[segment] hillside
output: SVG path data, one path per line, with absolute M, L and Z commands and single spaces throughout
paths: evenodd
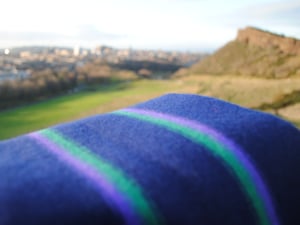
M 117 82 L 111 83 L 107 85 L 94 85 L 93 89 L 85 89 L 79 92 L 64 95 L 37 103 L 5 111 L 0 112 L 0 127 L 5 127 L 5 129 L 0 129 L 0 140 L 12 137 L 32 131 L 40 129 L 60 123 L 71 121 L 85 117 L 95 115 L 112 111 L 168 93 L 186 93 L 197 94 L 215 97 L 221 99 L 250 108 L 258 109 L 270 113 L 276 114 L 293 123 L 300 128 L 300 103 L 291 105 L 290 103 L 299 99 L 299 92 L 296 91 L 300 86 L 300 77 L 294 77 L 287 79 L 271 79 L 252 77 L 223 75 L 225 76 L 197 75 L 192 75 L 174 79 L 163 80 L 147 79 L 135 79 L 131 81 Z
M 47 127 L 52 125 L 118 109 L 167 93 L 189 93 L 215 97 L 246 107 L 274 114 L 293 123 L 300 129 L 300 41 L 252 28 L 247 28 L 238 32 L 236 40 L 232 41 L 212 55 L 190 68 L 183 68 L 167 79 L 144 79 L 136 74 L 138 68 L 127 68 L 135 71 L 126 71 L 109 68 L 97 61 L 88 63 L 78 69 L 77 74 L 83 74 L 79 78 L 91 82 L 90 86 L 65 94 L 61 94 L 56 97 L 47 98 L 36 103 L 0 112 L 0 127 L 6 127 L 0 131 L 0 140 Z M 93 81 L 104 77 L 107 81 L 98 83 Z M 143 68 L 147 71 L 149 65 L 145 64 Z M 152 76 L 159 78 L 160 74 L 156 73 Z
M 296 75 L 300 77 L 300 40 L 286 37 L 251 27 L 248 27 L 239 31 L 236 39 L 230 42 L 210 56 L 196 64 L 189 70 L 190 73 L 217 74 L 245 75 L 269 78 L 285 78 Z
M 251 27 L 239 30 L 236 39 L 230 42 L 210 56 L 204 59 L 190 68 L 177 71 L 174 75 L 174 79 L 183 79 L 187 77 L 199 77 L 199 89 L 198 93 L 219 98 L 251 108 L 275 114 L 300 126 L 300 87 L 298 82 L 300 81 L 300 40 L 289 38 Z

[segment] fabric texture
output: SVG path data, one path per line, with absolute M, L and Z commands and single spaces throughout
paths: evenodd
M 131 225 L 175 225 L 179 224 L 188 225 L 291 225 L 300 224 L 300 131 L 291 124 L 271 115 L 248 109 L 217 99 L 197 95 L 169 94 L 140 104 L 110 113 L 99 115 L 60 125 L 0 142 L 0 225 L 35 225 L 39 224 L 50 225 L 97 225 L 102 224 Z

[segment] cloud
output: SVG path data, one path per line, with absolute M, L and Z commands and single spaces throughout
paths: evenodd
M 81 25 L 78 29 L 78 31 L 76 35 L 75 34 L 75 38 L 77 38 L 81 40 L 92 41 L 102 41 L 111 40 L 120 39 L 125 37 L 125 35 L 112 33 L 109 33 L 98 30 L 95 26 L 87 24 L 88 25 Z
M 221 23 L 225 26 L 237 29 L 242 28 L 248 26 L 253 26 L 273 32 L 283 34 L 287 36 L 297 37 L 300 38 L 300 33 L 299 29 L 300 23 L 300 1 L 291 1 L 272 1 L 261 3 L 251 3 L 247 6 L 237 9 L 223 18 Z
M 86 43 L 91 42 L 96 43 L 100 43 L 104 41 L 113 40 L 119 39 L 124 37 L 126 35 L 121 35 L 110 33 L 100 31 L 91 25 L 82 25 L 76 28 L 75 32 L 67 34 L 51 32 L 27 31 L 29 32 L 23 31 L 0 31 L 0 42 L 4 43 L 7 42 L 14 42 L 18 43 L 19 42 L 23 43 L 27 42 L 32 43 L 54 43 L 58 42 L 71 43 L 78 42 L 76 43 L 84 42 Z
M 258 21 L 265 22 L 262 20 L 264 20 L 268 22 L 272 22 L 288 24 L 292 25 L 293 24 L 298 24 L 299 26 L 300 16 L 300 1 L 296 1 L 292 0 L 294 1 L 279 1 L 275 2 L 263 3 L 252 5 L 246 8 L 243 8 L 238 11 L 237 16 L 239 16 L 242 21 Z
M 262 4 L 257 6 L 251 7 L 247 10 L 249 15 L 255 16 L 258 17 L 269 17 L 283 15 L 288 16 L 292 15 L 296 15 L 295 12 L 298 12 L 298 16 L 300 19 L 300 1 L 282 1 L 278 2 L 274 2 L 266 4 Z
M 38 32 L 32 31 L 28 32 L 20 31 L 21 32 L 15 31 L 0 31 L 0 40 L 3 41 L 32 41 L 49 40 L 65 38 L 65 36 L 61 34 L 52 33 L 44 32 Z

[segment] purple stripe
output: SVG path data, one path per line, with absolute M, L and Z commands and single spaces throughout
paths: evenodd
M 50 141 L 38 133 L 32 133 L 28 135 L 42 144 L 52 153 L 56 155 L 62 161 L 68 164 L 86 177 L 92 181 L 99 191 L 108 205 L 114 210 L 118 212 L 120 211 L 126 221 L 126 224 L 131 225 L 139 225 L 140 223 L 135 214 L 131 209 L 129 201 L 122 195 L 118 192 L 112 184 L 107 181 L 105 177 L 97 171 L 92 168 L 74 157 L 70 154 L 69 154 L 63 149 Z M 102 193 L 105 192 L 105 194 Z
M 182 126 L 188 127 L 201 133 L 203 133 L 211 137 L 223 146 L 225 146 L 228 151 L 231 151 L 240 162 L 247 171 L 251 177 L 255 184 L 256 189 L 264 203 L 268 215 L 273 225 L 278 225 L 280 224 L 274 209 L 271 197 L 263 180 L 255 168 L 247 157 L 243 152 L 243 150 L 239 147 L 232 141 L 224 136 L 220 133 L 204 125 L 197 121 L 188 120 L 184 118 L 161 113 L 148 110 L 132 108 L 128 108 L 126 109 L 120 111 L 122 111 L 135 113 L 152 117 L 159 119 L 166 120 L 178 124 Z

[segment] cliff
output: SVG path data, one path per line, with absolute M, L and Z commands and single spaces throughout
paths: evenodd
M 212 55 L 195 64 L 188 72 L 190 73 L 207 74 L 224 74 L 241 75 L 256 76 L 272 78 L 282 78 L 296 75 L 300 77 L 300 40 L 293 38 L 286 37 L 252 27 L 248 27 L 239 31 L 236 39 L 226 44 L 225 46 L 218 50 Z
M 293 38 L 286 37 L 282 35 L 279 35 L 259 29 L 252 27 L 247 27 L 247 28 L 239 30 L 238 33 L 236 40 L 242 42 L 246 43 L 250 45 L 257 46 L 263 48 L 277 48 L 284 53 L 293 55 L 296 54 L 300 54 L 300 40 Z

